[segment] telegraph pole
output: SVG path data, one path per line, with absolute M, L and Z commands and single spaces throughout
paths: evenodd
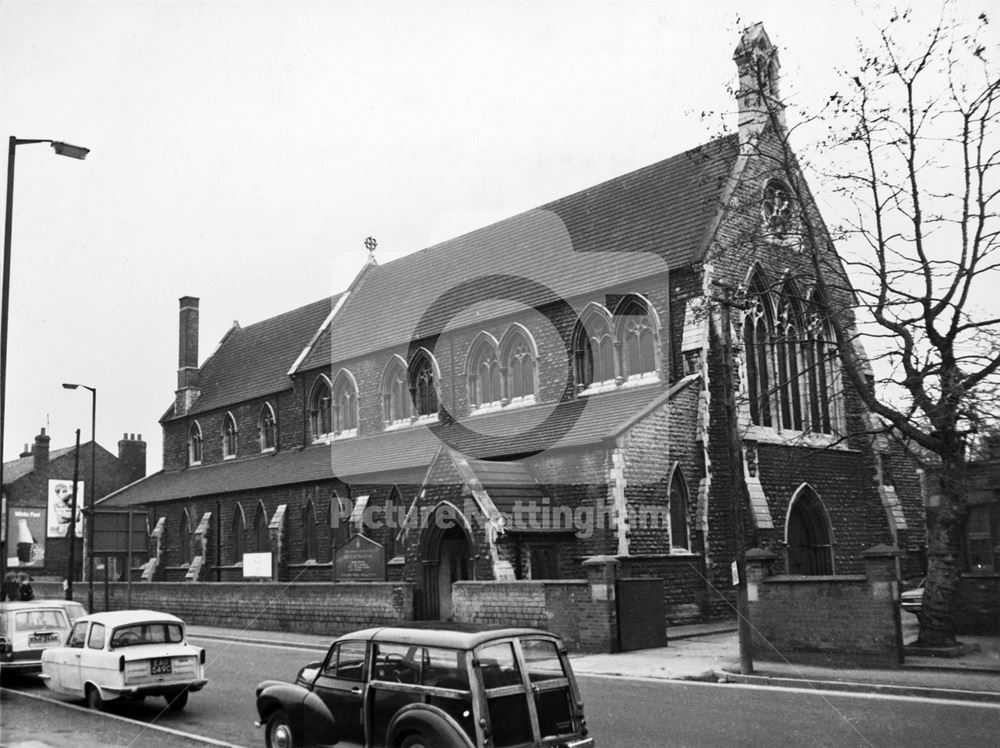
M 713 299 L 720 304 L 722 321 L 724 407 L 727 421 L 727 448 L 729 468 L 729 489 L 734 541 L 735 570 L 734 579 L 737 595 L 738 632 L 741 674 L 752 674 L 754 670 L 753 660 L 752 637 L 750 626 L 745 557 L 746 553 L 745 517 L 747 490 L 743 469 L 742 440 L 740 435 L 734 383 L 734 359 L 731 320 L 731 307 L 738 304 L 731 297 L 732 288 L 714 280 L 712 284 L 724 289 L 725 297 Z

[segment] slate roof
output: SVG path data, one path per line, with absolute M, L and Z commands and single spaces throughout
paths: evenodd
M 28 456 L 19 458 L 3 463 L 3 476 L 5 484 L 10 484 L 34 471 L 34 458 L 32 454 Z M 74 451 L 75 446 L 72 446 L 53 450 L 50 450 L 49 457 L 50 462 Z M 90 444 L 89 440 L 86 444 Z
M 552 449 L 578 448 L 597 444 L 616 435 L 692 381 L 690 377 L 667 391 L 654 385 L 569 400 L 557 408 L 554 404 L 544 404 L 468 418 L 448 425 L 416 426 L 371 435 L 334 441 L 329 445 L 321 445 L 172 471 L 161 471 L 106 497 L 107 506 L 131 506 L 174 499 L 203 496 L 328 479 L 336 477 L 350 483 L 373 483 L 382 480 L 420 483 L 443 441 L 475 462 L 482 458 L 519 457 Z
M 326 298 L 246 327 L 234 326 L 221 341 L 217 350 L 201 367 L 199 383 L 201 394 L 187 415 L 196 414 L 290 389 L 289 370 L 330 313 L 338 297 Z M 171 407 L 168 417 L 174 412 Z
M 713 220 L 719 210 L 725 186 L 738 152 L 738 137 L 733 134 L 505 220 L 379 266 L 368 267 L 334 321 L 330 334 L 321 335 L 298 369 L 305 370 L 329 366 L 331 361 L 344 361 L 422 338 L 448 320 L 460 305 L 477 296 L 496 299 L 507 294 L 531 307 L 552 299 L 543 289 L 548 289 L 567 301 L 586 293 L 628 283 L 692 261 L 699 257 Z M 510 302 L 493 301 L 478 314 L 492 317 L 522 308 Z M 420 319 L 432 308 L 437 309 L 419 330 Z M 471 281 L 465 294 L 454 293 L 455 288 Z

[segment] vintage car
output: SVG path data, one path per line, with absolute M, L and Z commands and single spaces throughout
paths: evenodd
M 41 657 L 44 650 L 62 644 L 70 629 L 71 621 L 66 609 L 67 601 L 34 600 L 22 602 L 0 602 L 0 670 L 3 674 L 14 673 L 36 673 L 41 671 Z
M 563 748 L 593 748 L 595 742 L 588 734 L 580 694 L 563 644 L 557 636 L 541 630 L 518 628 L 483 630 L 470 627 L 428 628 L 393 627 L 361 630 L 334 640 L 325 659 L 302 667 L 294 683 L 264 680 L 256 689 L 257 726 L 264 725 L 267 748 L 332 745 L 338 743 L 395 748 L 503 748 L 507 746 L 548 746 Z
M 106 701 L 122 698 L 140 700 L 150 695 L 163 696 L 171 710 L 184 709 L 190 692 L 201 690 L 207 682 L 204 676 L 205 650 L 187 643 L 184 621 L 170 614 L 148 610 L 129 610 L 90 614 L 75 621 L 64 645 L 46 650 L 42 657 L 42 677 L 50 689 L 58 693 L 85 698 L 88 707 L 100 710 Z

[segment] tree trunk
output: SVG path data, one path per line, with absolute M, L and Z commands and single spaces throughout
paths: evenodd
M 928 519 L 928 567 L 920 620 L 919 634 L 916 647 L 943 647 L 956 645 L 955 609 L 962 565 L 961 559 L 962 539 L 968 513 L 966 499 L 964 454 L 942 459 L 940 474 L 940 505 Z

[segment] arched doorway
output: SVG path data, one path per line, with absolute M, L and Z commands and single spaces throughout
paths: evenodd
M 828 516 L 821 500 L 813 489 L 807 485 L 803 485 L 796 493 L 791 502 L 786 523 L 787 565 L 789 574 L 816 575 L 833 574 L 832 533 Z
M 448 620 L 453 617 L 452 602 L 452 586 L 454 582 L 471 578 L 471 549 L 470 528 L 461 513 L 452 505 L 442 505 L 437 508 L 430 518 L 421 545 L 421 555 L 424 567 L 423 591 L 421 609 L 421 618 L 433 620 Z

